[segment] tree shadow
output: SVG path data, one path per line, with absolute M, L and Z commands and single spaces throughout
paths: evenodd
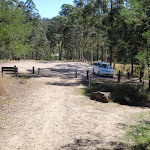
M 24 76 L 29 76 L 27 77 L 29 78 L 33 77 L 32 78 L 49 77 L 54 77 L 65 78 L 69 77 L 67 78 L 77 78 L 75 77 L 85 79 L 87 75 L 87 72 L 85 70 L 79 69 L 78 70 L 73 68 L 65 69 L 66 68 L 62 69 L 64 68 L 59 69 L 59 68 L 52 67 L 50 68 L 40 68 L 40 72 L 38 75 L 38 70 L 34 70 L 34 75 L 33 73 L 33 69 L 27 69 L 26 72 L 28 73 L 23 73 L 19 73 L 19 76 L 23 76 L 23 75 L 24 74 Z
M 47 82 L 46 85 L 50 85 L 61 86 L 76 86 L 80 85 L 80 82 L 73 83 L 71 82 L 68 83 L 67 81 L 67 83 L 63 82 L 55 82 L 53 83 Z
M 75 78 L 75 75 L 69 75 L 65 74 L 63 75 L 49 74 L 39 74 L 41 75 L 35 74 L 31 74 L 25 73 L 27 74 L 23 73 L 19 73 L 19 78 L 29 79 L 32 78 L 44 78 L 42 77 L 48 78 L 52 78 L 56 77 L 62 79 L 71 79 Z
M 39 63 L 50 64 L 55 62 L 56 63 L 58 61 L 48 61 L 40 60 L 36 62 Z
M 81 149 L 80 150 L 84 149 L 91 150 L 89 149 L 102 150 L 123 150 L 125 149 L 124 144 L 116 142 L 110 141 L 112 142 L 106 142 L 101 138 L 98 140 L 93 140 L 89 139 L 85 138 L 87 139 L 83 139 L 79 138 L 81 139 L 76 139 L 75 138 L 74 143 L 70 143 L 66 145 L 60 147 L 58 150 L 77 150 Z M 102 145 L 108 145 L 113 148 L 110 149 L 105 147 Z
M 74 143 L 68 144 L 64 146 L 63 146 L 58 150 L 76 150 L 80 148 L 80 149 L 85 148 L 83 149 L 87 148 L 88 150 L 88 147 L 95 147 L 100 144 L 104 142 L 100 140 L 96 140 L 84 139 L 76 139 L 75 138 Z

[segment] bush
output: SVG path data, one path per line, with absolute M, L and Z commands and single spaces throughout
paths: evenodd
M 144 91 L 140 89 L 144 88 L 140 85 L 125 83 L 121 83 L 105 82 L 100 82 L 96 81 L 92 83 L 91 89 L 85 89 L 85 91 L 84 93 L 89 96 L 90 96 L 91 92 L 99 91 L 106 92 L 110 92 L 112 95 L 112 101 L 123 105 L 128 105 L 135 106 L 146 105 L 145 102 L 148 99 L 146 93 L 142 92 Z

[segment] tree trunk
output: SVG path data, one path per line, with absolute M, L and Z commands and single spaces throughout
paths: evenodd
M 131 75 L 133 75 L 133 69 L 134 65 L 133 67 L 134 64 L 133 57 L 132 55 L 131 62 Z
M 105 46 L 104 50 L 105 48 L 105 62 L 107 62 L 107 48 Z
M 144 61 L 143 59 L 142 65 L 141 72 L 142 70 L 142 74 L 144 77 L 144 72 L 145 66 Z M 145 45 L 143 44 L 142 51 L 144 54 L 144 47 Z
M 84 51 L 82 47 L 82 63 L 84 60 Z
M 104 49 L 102 45 L 102 63 L 104 60 Z M 102 33 L 102 44 L 103 42 L 103 31 Z
M 37 50 L 36 49 L 35 54 L 36 60 L 38 60 Z
M 113 5 L 112 4 L 112 0 L 111 1 L 111 10 L 112 12 Z
M 97 60 L 98 62 L 99 54 L 99 43 L 97 43 Z
M 104 60 L 104 50 L 102 45 L 102 63 Z
M 109 48 L 110 52 L 110 66 L 112 63 L 112 48 L 114 47 L 110 46 Z M 111 1 L 111 13 L 113 8 L 112 1 L 112 0 Z M 112 22 L 111 24 L 111 29 L 112 27 Z
M 76 62 L 78 60 L 78 56 L 77 47 L 76 50 Z
M 24 62 L 25 60 L 25 54 L 23 54 L 24 58 Z
M 59 45 L 59 60 L 62 60 L 62 45 Z
M 91 57 L 91 65 L 93 62 L 93 50 L 92 48 Z
M 82 58 L 81 57 L 81 46 L 79 49 L 79 60 L 80 62 Z
M 66 58 L 68 61 L 69 58 L 69 54 L 68 56 L 69 52 L 68 47 L 67 49 L 67 53 L 66 57 L 68 58 Z
M 12 59 L 12 53 L 10 47 L 9 49 L 9 54 L 10 62 Z
M 5 54 L 3 54 L 3 64 L 5 61 Z
M 113 69 L 115 69 L 116 61 L 116 45 L 114 48 L 114 60 Z
M 109 47 L 110 55 L 110 66 L 112 63 L 112 46 Z

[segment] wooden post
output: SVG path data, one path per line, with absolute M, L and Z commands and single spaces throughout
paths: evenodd
M 89 79 L 89 70 L 87 70 L 87 79 Z
M 18 80 L 18 68 L 15 66 L 17 65 L 14 65 L 15 69 L 16 67 L 17 69 L 16 76 Z
M 17 69 L 17 73 L 16 74 L 18 80 L 18 67 Z
M 77 79 L 77 70 L 76 68 L 75 76 Z
M 89 90 L 91 87 L 91 74 L 89 74 Z
M 40 73 L 40 68 L 38 68 L 38 76 Z
M 150 88 L 150 74 L 149 76 L 149 90 Z
M 1 71 L 2 77 L 3 79 L 3 71 L 1 67 Z
M 118 78 L 118 82 L 120 82 L 120 78 L 121 74 L 120 75 L 120 71 L 119 69 Z
M 129 71 L 127 75 L 128 79 L 130 78 L 130 74 Z
M 142 81 L 142 71 L 140 71 L 140 77 L 139 78 L 141 83 Z
M 34 66 L 33 69 L 33 75 L 35 71 L 34 70 Z

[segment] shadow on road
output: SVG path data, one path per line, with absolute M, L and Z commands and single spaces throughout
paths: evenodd
M 72 143 L 65 145 L 58 149 L 61 150 L 76 150 L 81 149 L 85 149 L 89 150 L 87 149 L 103 150 L 123 150 L 125 149 L 123 144 L 117 142 L 113 142 L 113 141 L 109 143 L 108 142 L 104 142 L 102 138 L 99 138 L 99 140 L 82 139 L 76 139 L 75 138 L 74 143 Z M 108 146 L 112 148 L 107 148 Z M 107 146 L 104 146 L 105 145 Z

